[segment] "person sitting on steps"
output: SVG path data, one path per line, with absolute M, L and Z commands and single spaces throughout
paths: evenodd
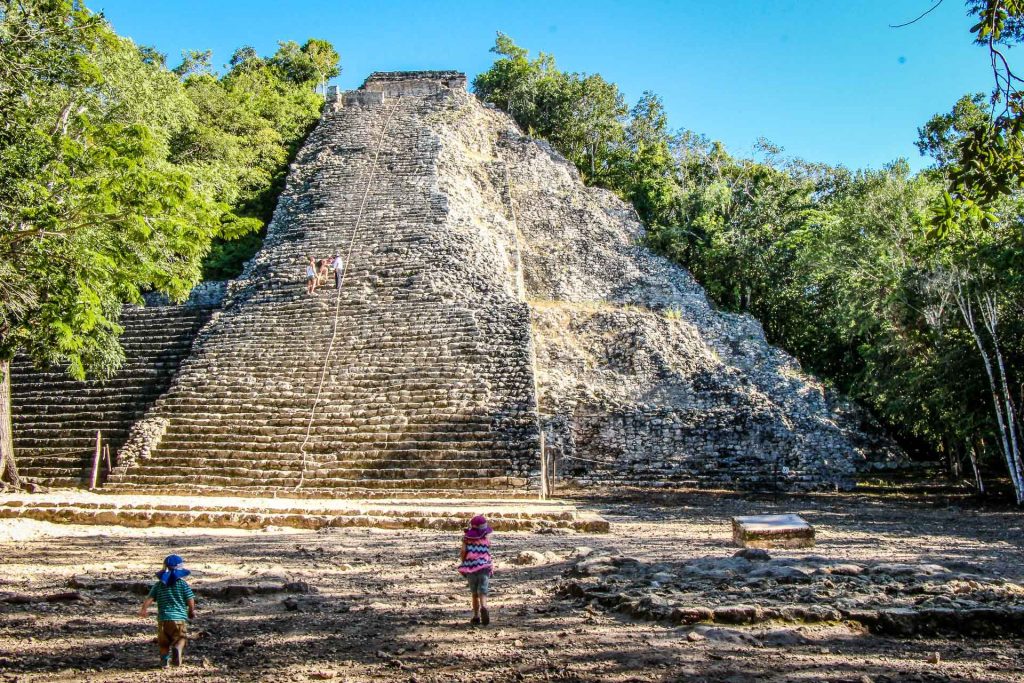
M 317 275 L 316 270 L 316 265 L 313 257 L 309 255 L 309 261 L 306 267 L 306 284 L 307 294 L 310 295 L 314 293 L 317 284 L 316 279 Z
M 195 618 L 195 599 L 193 591 L 184 578 L 192 573 L 184 567 L 184 561 L 180 556 L 171 554 L 165 558 L 162 570 L 157 573 L 158 580 L 151 588 L 140 609 L 140 617 L 147 617 L 148 608 L 155 601 L 158 607 L 157 618 L 157 641 L 159 646 L 161 666 L 165 668 L 170 665 L 173 652 L 173 662 L 176 667 L 182 665 L 184 648 L 187 640 L 187 629 L 188 621 Z

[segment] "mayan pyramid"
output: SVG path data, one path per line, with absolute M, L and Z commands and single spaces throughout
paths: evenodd
M 832 397 L 789 356 L 768 344 L 753 318 L 717 312 L 689 273 L 642 247 L 643 227 L 632 209 L 609 192 L 584 186 L 573 166 L 543 142 L 530 139 L 504 114 L 467 94 L 465 76 L 456 72 L 373 73 L 359 90 L 335 94 L 292 166 L 264 244 L 197 335 L 170 383 L 121 442 L 107 484 L 120 490 L 192 493 L 215 492 L 320 495 L 515 495 L 536 493 L 544 474 L 583 485 L 688 483 L 703 486 L 784 489 L 849 486 L 859 469 L 886 455 L 860 428 L 856 410 Z M 344 285 L 305 293 L 304 270 L 308 257 L 325 258 L 339 252 L 348 261 Z M 32 405 L 24 404 L 14 428 L 46 429 Z M 58 448 L 62 426 L 54 423 L 51 445 Z M 41 465 L 47 457 L 44 448 L 32 454 Z

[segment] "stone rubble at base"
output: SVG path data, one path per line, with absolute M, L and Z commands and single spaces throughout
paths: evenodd
M 690 274 L 641 246 L 644 230 L 633 210 L 608 191 L 584 186 L 575 168 L 545 143 L 525 136 L 509 117 L 468 94 L 459 72 L 373 73 L 359 90 L 330 96 L 322 119 L 294 161 L 261 251 L 229 285 L 221 307 L 195 337 L 168 389 L 139 401 L 146 411 L 116 423 L 124 436 L 139 417 L 150 427 L 133 431 L 108 482 L 124 491 L 275 493 L 301 485 L 311 494 L 352 495 L 484 492 L 527 494 L 539 485 L 541 431 L 560 480 L 586 485 L 694 485 L 783 490 L 851 487 L 858 469 L 899 465 L 903 456 L 855 407 L 832 395 L 785 353 L 769 345 L 755 319 L 716 311 Z M 76 423 L 94 410 L 92 395 L 70 386 L 46 403 L 52 380 L 17 366 L 15 439 L 18 448 L 37 447 L 40 469 L 73 432 L 95 432 L 97 422 Z M 380 140 L 380 153 L 341 293 L 336 341 L 318 402 L 321 372 L 333 331 L 335 296 L 333 285 L 306 297 L 303 276 L 306 258 L 346 254 Z M 109 386 L 128 381 L 143 363 L 126 368 Z M 52 410 L 55 400 L 70 406 L 71 416 Z M 33 460 L 25 474 L 46 477 Z
M 929 563 L 861 562 L 819 555 L 773 557 L 763 550 L 744 549 L 729 557 L 704 557 L 682 562 L 663 561 L 653 562 L 604 550 L 583 548 L 555 591 L 565 598 L 586 601 L 592 608 L 617 612 L 639 619 L 667 622 L 686 627 L 701 624 L 729 625 L 855 623 L 873 633 L 900 637 L 955 636 L 1017 638 L 1024 634 L 1024 586 L 1001 578 L 960 571 Z M 736 635 L 749 640 L 751 632 L 735 631 Z

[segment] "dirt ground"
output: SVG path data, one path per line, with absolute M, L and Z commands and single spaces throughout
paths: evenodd
M 1024 514 L 1011 510 L 978 510 L 914 501 L 835 495 L 806 497 L 746 498 L 695 493 L 648 497 L 641 502 L 590 501 L 612 524 L 611 534 L 499 533 L 493 539 L 498 568 L 492 583 L 492 624 L 485 628 L 468 626 L 468 595 L 455 570 L 458 534 L 409 530 L 348 529 L 313 532 L 274 528 L 256 531 L 69 526 L 24 520 L 0 521 L 0 594 L 42 597 L 76 589 L 80 600 L 18 604 L 0 601 L 0 681 L 473 681 L 946 681 L 1024 681 L 1024 646 L 1019 639 L 882 638 L 844 624 L 775 627 L 798 631 L 797 646 L 691 637 L 692 628 L 638 621 L 555 596 L 553 589 L 582 547 L 617 550 L 641 559 L 678 561 L 732 555 L 730 515 L 796 511 L 817 527 L 819 554 L 849 560 L 936 563 L 1019 582 L 1024 580 Z M 276 592 L 232 598 L 200 598 L 185 666 L 157 674 L 154 622 L 138 617 L 139 595 L 110 583 L 150 581 L 164 555 L 179 552 L 194 572 L 189 583 L 208 593 L 219 586 L 307 582 L 315 593 Z M 545 557 L 539 564 L 514 565 L 520 551 L 537 551 Z M 771 551 L 776 558 L 808 551 Z

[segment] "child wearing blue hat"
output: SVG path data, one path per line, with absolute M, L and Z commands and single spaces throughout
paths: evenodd
M 165 668 L 170 665 L 173 652 L 173 664 L 179 667 L 183 662 L 183 653 L 187 638 L 187 630 L 188 620 L 195 618 L 195 602 L 194 593 L 184 578 L 192 573 L 184 567 L 184 560 L 179 555 L 169 555 L 164 561 L 164 567 L 157 575 L 158 580 L 151 588 L 140 609 L 140 616 L 147 617 L 148 608 L 155 601 L 158 607 L 157 619 L 158 621 L 157 638 L 160 650 L 161 666 Z

